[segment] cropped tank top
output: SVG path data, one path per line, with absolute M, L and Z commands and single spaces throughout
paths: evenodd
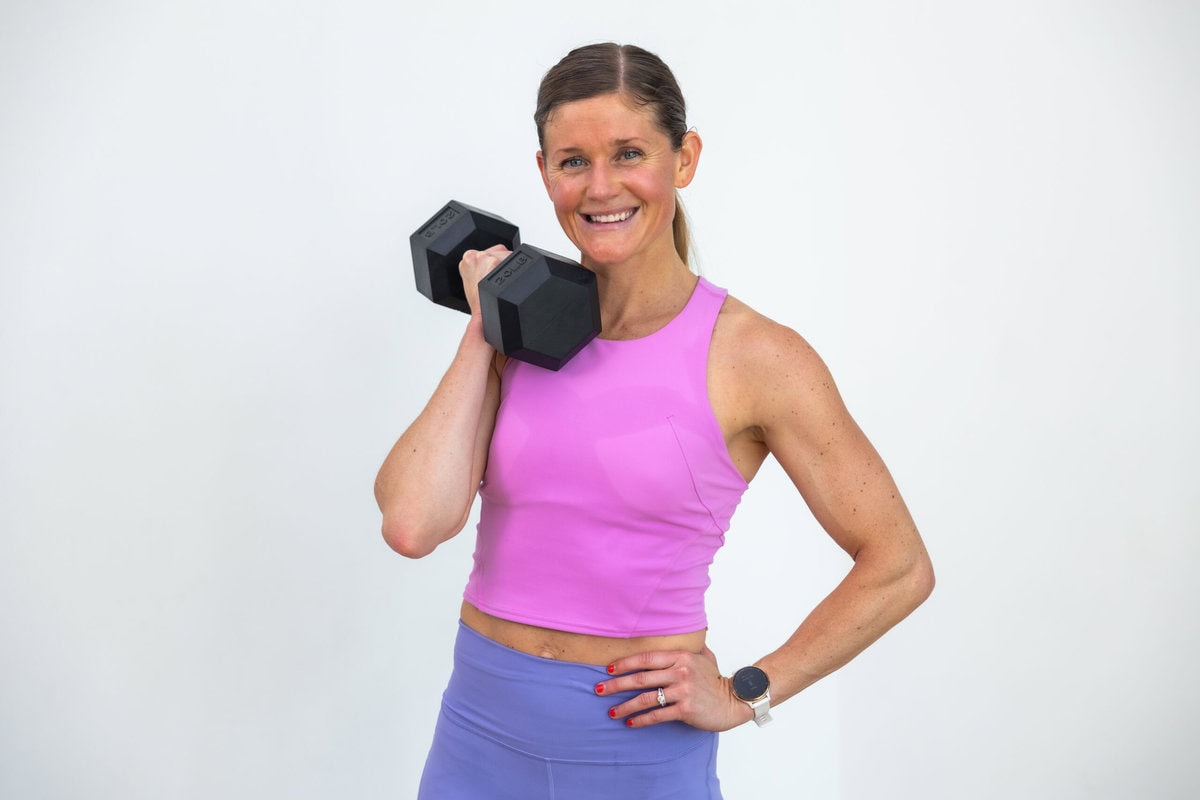
M 685 308 L 662 329 L 636 340 L 594 340 L 557 372 L 509 359 L 502 375 L 500 400 L 483 483 L 474 563 L 463 598 L 488 614 L 517 622 L 564 631 L 619 638 L 687 633 L 707 627 L 704 596 L 709 583 L 709 568 L 747 484 L 732 461 L 707 394 L 707 361 L 712 332 L 726 293 L 701 277 Z

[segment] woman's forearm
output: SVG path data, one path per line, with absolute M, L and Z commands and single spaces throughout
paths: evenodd
M 423 411 L 396 442 L 381 467 L 375 483 L 375 495 L 383 516 L 383 538 L 399 553 L 414 558 L 425 556 L 441 543 L 454 536 L 465 524 L 481 478 L 498 400 L 498 381 L 493 372 L 495 352 L 485 341 L 478 316 L 472 316 L 453 361 Z
M 867 552 L 860 553 L 852 569 L 833 591 L 813 610 L 784 645 L 756 663 L 770 676 L 772 704 L 781 703 L 847 663 L 908 615 L 928 597 L 934 586 L 933 569 L 925 548 L 921 546 L 909 552 L 876 557 Z

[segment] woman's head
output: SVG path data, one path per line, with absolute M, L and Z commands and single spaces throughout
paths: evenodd
M 545 149 L 546 126 L 556 110 L 564 104 L 611 94 L 620 94 L 632 105 L 650 113 L 657 126 L 668 138 L 674 151 L 680 149 L 688 132 L 686 121 L 686 105 L 680 88 L 670 68 L 657 56 L 637 46 L 600 43 L 577 48 L 569 53 L 546 73 L 539 88 L 534 116 L 540 148 Z M 684 262 L 688 261 L 689 240 L 686 219 L 682 204 L 676 195 L 676 210 L 673 223 L 675 248 Z

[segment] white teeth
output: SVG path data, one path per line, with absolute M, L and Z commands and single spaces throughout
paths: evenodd
M 632 209 L 619 213 L 604 215 L 588 215 L 588 221 L 595 223 L 613 223 L 623 221 L 632 216 L 633 212 Z

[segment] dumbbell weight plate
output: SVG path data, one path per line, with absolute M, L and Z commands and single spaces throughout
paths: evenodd
M 463 255 L 467 250 L 483 250 L 500 243 L 510 250 L 515 250 L 520 243 L 518 227 L 495 215 L 456 201 L 451 201 L 409 237 L 417 289 L 435 303 L 466 313 L 470 312 L 458 267 Z
M 494 348 L 510 357 L 557 371 L 601 331 L 600 308 L 595 274 L 575 262 L 527 244 L 518 246 L 479 283 L 479 293 L 485 338 Z

